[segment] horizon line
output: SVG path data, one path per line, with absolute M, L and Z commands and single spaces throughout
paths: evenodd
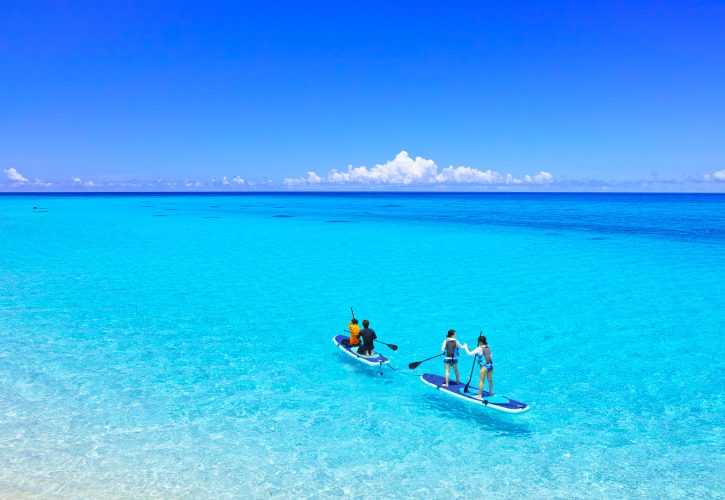
M 725 192 L 691 191 L 513 191 L 410 191 L 382 190 L 378 191 L 370 190 L 353 190 L 349 191 L 339 190 L 276 190 L 263 191 L 258 191 L 0 191 L 0 196 L 47 195 L 51 196 L 64 195 L 89 196 L 106 195 L 222 195 L 226 196 L 272 194 L 324 194 L 328 195 L 343 194 L 406 194 L 410 195 L 421 194 L 447 195 L 454 194 L 477 195 L 549 195 L 556 194 L 579 195 L 609 195 L 613 194 L 630 195 L 725 195 Z

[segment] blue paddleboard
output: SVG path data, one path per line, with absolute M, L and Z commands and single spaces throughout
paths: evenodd
M 341 351 L 360 362 L 369 366 L 378 366 L 389 363 L 389 359 L 386 357 L 376 353 L 372 356 L 365 356 L 357 353 L 358 346 L 343 345 L 342 340 L 348 341 L 349 337 L 342 335 L 337 335 L 332 340 L 333 342 Z
M 477 399 L 478 391 L 478 387 L 469 386 L 468 392 L 464 392 L 465 384 L 460 383 L 456 384 L 454 380 L 449 380 L 449 386 L 442 386 L 445 382 L 445 377 L 438 375 L 425 373 L 420 377 L 421 381 L 427 385 L 435 388 L 446 394 L 460 399 L 467 402 L 488 408 L 509 413 L 520 413 L 528 410 L 529 406 L 525 403 L 513 400 L 505 396 L 497 395 L 492 396 L 487 392 L 483 390 L 482 399 Z

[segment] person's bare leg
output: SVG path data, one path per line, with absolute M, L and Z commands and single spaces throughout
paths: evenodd
M 493 388 L 492 374 L 492 370 L 488 372 L 489 391 L 489 392 L 492 397 L 494 395 Z
M 479 381 L 478 394 L 477 398 L 482 399 L 483 386 L 484 382 L 486 369 L 482 367 L 481 367 L 479 375 Z
M 446 363 L 445 366 L 445 384 L 444 382 L 443 386 L 448 386 L 449 384 L 450 366 L 450 365 Z
M 460 379 L 458 367 L 457 363 L 455 364 L 453 364 L 453 366 L 456 378 L 456 384 L 460 384 Z

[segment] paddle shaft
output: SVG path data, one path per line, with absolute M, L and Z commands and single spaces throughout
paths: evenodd
M 471 381 L 472 380 L 472 376 L 475 366 L 478 355 L 477 354 L 474 358 L 471 370 L 469 377 L 469 379 L 464 388 L 464 392 L 467 392 Z
M 421 364 L 432 359 L 445 355 L 445 353 L 441 353 L 441 354 L 436 355 L 418 362 L 414 362 L 409 364 L 409 369 L 414 369 L 418 367 Z
M 474 358 L 471 370 L 469 377 L 469 379 L 464 388 L 464 392 L 467 392 L 471 381 L 472 379 L 472 375 L 475 367 L 477 356 L 477 354 Z M 479 336 L 483 334 L 481 329 Z

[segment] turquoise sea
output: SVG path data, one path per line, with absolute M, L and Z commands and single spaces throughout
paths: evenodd
M 439 498 L 530 497 L 642 498 L 723 497 L 725 480 L 725 195 L 489 194 L 336 194 L 160 195 L 3 195 L 0 203 L 0 497 L 254 498 L 263 497 Z M 471 346 L 482 329 L 494 351 L 496 392 L 530 403 L 530 412 L 508 415 L 460 403 L 422 384 L 414 374 L 443 371 L 441 359 L 429 360 L 411 374 L 406 364 L 437 354 L 449 327 Z M 378 345 L 396 370 L 367 368 L 342 355 L 330 341 L 346 327 L 351 305 L 359 318 L 368 318 L 381 340 L 399 345 L 397 353 Z M 467 379 L 472 359 L 463 355 L 461 373 Z

